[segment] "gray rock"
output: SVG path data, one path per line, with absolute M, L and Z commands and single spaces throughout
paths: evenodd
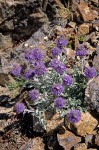
M 75 136 L 72 132 L 65 130 L 67 131 L 63 134 L 57 134 L 57 138 L 60 146 L 61 145 L 64 149 L 64 150 L 68 150 L 72 149 L 72 147 L 79 143 L 80 141 L 81 143 L 81 138 L 77 136 Z
M 26 39 L 31 36 L 31 34 L 37 31 L 46 21 L 46 16 L 41 10 L 41 4 L 42 0 L 27 0 L 29 1 L 22 0 L 18 1 L 10 0 L 5 1 L 1 0 L 0 3 L 0 31 L 2 36 L 0 37 L 2 44 L 0 44 L 1 47 L 2 45 L 2 48 L 5 48 L 5 45 L 6 39 L 5 41 L 5 42 L 2 42 L 4 38 L 6 38 L 6 36 L 10 37 L 12 42 L 15 43 L 15 41 L 19 41 L 24 38 Z M 7 46 L 6 46 L 7 48 L 9 47 Z M 7 43 L 9 43 L 8 41 Z
M 94 135 L 90 134 L 92 135 L 89 134 L 85 136 L 85 142 L 87 146 L 87 147 L 93 144 L 94 144 L 93 140 L 94 142 L 93 138 L 94 140 Z
M 93 62 L 93 64 L 97 71 L 99 72 L 99 54 L 95 56 Z
M 1 0 L 0 3 L 0 31 L 3 36 L 1 36 L 1 41 L 4 35 L 8 36 L 7 35 L 11 37 L 11 40 L 14 44 L 24 39 L 26 40 L 31 37 L 31 35 L 38 31 L 44 24 L 50 23 L 53 25 L 60 24 L 64 26 L 66 25 L 66 18 L 68 15 L 68 14 L 66 10 L 60 1 L 54 1 L 56 0 L 49 1 L 46 5 L 46 7 L 49 6 L 45 13 L 42 9 L 43 1 L 44 0 L 27 0 L 29 1 L 23 0 L 4 0 L 6 1 Z M 60 13 L 63 12 L 67 14 L 63 15 L 62 14 L 64 13 Z M 2 44 L 5 45 L 5 43 Z M 36 34 L 35 36 L 37 36 Z
M 98 133 L 95 137 L 95 143 L 98 147 L 99 145 L 99 135 Z
M 1 33 L 0 34 L 0 50 L 6 50 L 4 49 L 11 48 L 13 44 L 12 42 L 12 39 L 10 34 L 4 35 Z M 0 51 L 0 52 L 1 52 L 2 51 Z
M 89 83 L 86 90 L 85 98 L 85 102 L 89 108 L 91 110 L 95 110 L 98 114 L 99 112 L 99 76 L 98 76 L 90 82 Z
M 96 50 L 97 55 L 99 55 L 99 42 L 98 42 Z
M 96 55 L 94 57 L 93 61 L 93 65 L 99 73 L 99 41 L 98 41 L 96 49 Z

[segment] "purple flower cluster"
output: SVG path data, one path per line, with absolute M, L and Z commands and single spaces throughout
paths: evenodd
M 33 52 L 33 50 L 28 50 L 25 55 L 25 59 L 31 63 L 34 61 Z
M 16 102 L 15 109 L 18 114 L 23 112 L 25 108 L 25 107 L 24 103 L 20 102 L 18 102 L 17 104 Z
M 84 73 L 87 78 L 92 78 L 97 76 L 97 72 L 95 68 L 93 67 L 89 67 L 84 69 Z
M 33 101 L 38 99 L 39 95 L 39 91 L 34 89 L 29 91 L 29 97 L 32 99 L 30 100 L 34 100 Z
M 24 76 L 26 79 L 30 79 L 30 78 L 34 77 L 35 74 L 33 69 L 29 68 L 25 71 Z
M 73 84 L 73 78 L 69 75 L 65 75 L 63 78 L 63 84 L 67 86 L 69 86 Z
M 41 61 L 44 57 L 44 53 L 42 52 L 41 51 L 39 48 L 34 48 L 36 49 L 31 50 L 26 53 L 25 58 L 31 63 L 34 61 Z
M 68 41 L 68 39 L 66 39 L 62 36 L 60 36 L 57 40 L 57 47 L 61 49 L 63 49 L 66 45 L 67 47 Z
M 60 62 L 62 63 L 58 64 L 59 65 L 55 68 L 56 72 L 60 74 L 61 75 L 66 71 L 66 67 L 64 63 Z
M 14 64 L 13 67 L 13 68 L 10 73 L 15 76 L 17 77 L 20 76 L 20 75 L 22 71 L 22 67 L 18 64 Z
M 36 63 L 34 70 L 34 73 L 39 76 L 45 74 L 46 73 L 46 69 L 45 65 L 41 62 L 37 62 L 39 63 Z
M 68 114 L 67 112 L 67 117 L 68 121 L 73 122 L 71 123 L 76 123 L 80 121 L 81 119 L 81 112 L 78 110 L 71 110 Z
M 76 56 L 78 56 L 82 57 L 87 55 L 87 49 L 83 46 L 79 46 L 76 50 Z
M 57 67 L 60 62 L 58 59 L 54 59 L 50 62 L 50 66 L 54 69 Z
M 42 52 L 41 51 L 39 48 L 37 48 L 33 50 L 33 56 L 36 62 L 37 61 L 41 61 L 44 57 L 44 53 Z
M 56 84 L 52 86 L 52 91 L 53 95 L 58 96 L 64 91 L 64 87 L 60 84 Z
M 56 107 L 60 109 L 62 109 L 65 105 L 65 99 L 61 97 L 57 97 L 59 98 L 56 98 L 54 103 L 55 107 Z
M 55 48 L 52 48 L 52 52 L 53 56 L 57 56 L 63 51 L 59 48 L 57 47 L 53 47 Z
M 66 67 L 65 64 L 60 61 L 56 59 L 55 59 L 50 62 L 50 66 L 58 73 L 61 75 L 66 71 Z

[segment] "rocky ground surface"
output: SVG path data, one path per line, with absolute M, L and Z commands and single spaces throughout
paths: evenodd
M 16 101 L 16 97 L 19 93 L 20 89 L 16 89 L 12 92 L 4 85 L 14 82 L 14 79 L 9 75 L 9 71 L 14 61 L 20 62 L 24 62 L 23 56 L 22 54 L 26 48 L 31 48 L 36 46 L 40 47 L 48 54 L 44 61 L 47 61 L 51 59 L 49 50 L 49 46 L 54 39 L 58 36 L 63 35 L 70 39 L 71 42 L 67 52 L 68 57 L 68 61 L 70 61 L 74 55 L 74 51 L 71 47 L 71 43 L 74 43 L 74 48 L 76 48 L 79 43 L 83 43 L 87 47 L 90 54 L 89 63 L 93 65 L 99 73 L 99 14 L 99 4 L 98 0 L 68 0 L 68 2 L 59 0 L 0 0 L 0 150 L 88 150 L 98 150 L 99 146 L 99 76 L 89 82 L 86 89 L 85 100 L 89 107 L 90 113 L 88 112 L 82 114 L 82 118 L 80 122 L 76 124 L 71 124 L 59 117 L 59 114 L 52 114 L 48 111 L 46 115 L 51 117 L 47 117 L 47 128 L 45 132 L 39 125 L 36 125 L 35 120 L 32 115 L 30 116 L 28 115 L 23 117 L 21 116 L 17 116 L 13 111 L 13 107 Z

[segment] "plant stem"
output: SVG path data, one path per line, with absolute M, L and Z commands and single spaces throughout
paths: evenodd
M 84 57 L 82 57 L 81 60 L 81 71 L 83 75 L 84 63 Z

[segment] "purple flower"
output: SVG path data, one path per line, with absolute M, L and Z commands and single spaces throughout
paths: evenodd
M 12 71 L 11 69 L 11 74 L 17 77 L 20 76 L 22 69 L 22 67 L 18 64 L 14 64 L 13 67 Z
M 87 55 L 87 49 L 83 46 L 79 46 L 76 50 L 76 56 L 78 56 L 82 57 Z
M 24 103 L 20 102 L 18 102 L 17 104 L 16 102 L 15 109 L 18 114 L 23 112 L 25 108 L 25 107 Z
M 66 71 L 66 67 L 64 63 L 60 62 L 55 69 L 57 73 L 59 73 L 61 75 Z
M 63 51 L 59 48 L 57 47 L 53 47 L 55 48 L 52 48 L 52 52 L 53 56 L 57 56 Z
M 34 61 L 41 61 L 44 57 L 44 53 L 42 52 L 41 51 L 39 48 L 34 48 L 36 49 L 31 50 L 26 53 L 25 58 L 31 63 Z
M 29 91 L 29 96 L 31 99 L 32 100 L 37 100 L 39 96 L 39 91 L 34 89 Z
M 52 86 L 52 93 L 56 96 L 58 96 L 64 91 L 64 87 L 60 84 L 56 84 Z
M 66 71 L 66 67 L 65 64 L 60 61 L 56 59 L 54 59 L 50 62 L 50 66 L 54 69 L 55 69 L 56 72 L 60 74 L 62 74 Z
M 30 79 L 30 78 L 34 77 L 35 74 L 33 69 L 29 68 L 25 71 L 24 76 L 26 79 Z
M 93 67 L 87 67 L 89 68 L 85 68 L 84 73 L 87 78 L 92 78 L 97 76 L 97 72 L 95 68 Z
M 54 59 L 50 62 L 50 65 L 53 69 L 57 68 L 57 67 L 60 62 L 58 59 Z
M 37 62 L 39 63 L 36 63 L 34 70 L 34 73 L 39 76 L 45 74 L 46 73 L 46 69 L 45 65 L 41 62 Z
M 67 114 L 67 118 L 70 122 L 75 123 L 79 122 L 81 119 L 81 112 L 78 110 L 72 110 L 68 113 Z
M 73 78 L 69 75 L 65 75 L 63 78 L 63 84 L 67 86 L 69 86 L 73 84 Z
M 33 54 L 33 50 L 28 50 L 25 55 L 26 60 L 28 60 L 31 64 L 33 62 L 34 58 Z
M 55 107 L 56 107 L 60 109 L 62 109 L 65 105 L 65 99 L 61 97 L 57 97 L 59 98 L 56 98 L 54 103 Z
M 33 51 L 33 56 L 36 61 L 41 61 L 44 57 L 44 53 L 42 52 L 41 51 L 39 48 L 35 48 Z
M 57 40 L 57 47 L 60 47 L 58 48 L 63 49 L 63 47 L 65 47 L 68 43 L 68 39 L 63 38 L 65 37 L 60 36 Z

